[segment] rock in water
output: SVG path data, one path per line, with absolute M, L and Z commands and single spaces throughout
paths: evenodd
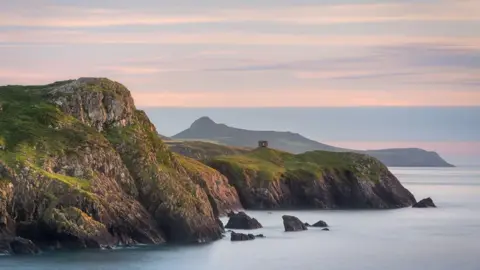
M 296 231 L 300 231 L 307 230 L 307 226 L 296 217 L 287 215 L 282 216 L 285 231 L 289 232 Z
M 238 233 L 232 232 L 231 235 L 231 241 L 243 241 L 254 240 L 255 238 L 256 237 L 252 234 L 248 234 Z
M 264 238 L 266 237 L 262 234 L 259 234 L 254 237 L 258 238 Z
M 249 217 L 245 212 L 239 212 L 236 214 L 230 214 L 230 218 L 225 228 L 234 229 L 243 229 L 247 230 L 254 229 L 262 228 L 262 225 L 254 218 Z
M 15 237 L 15 238 L 10 244 L 11 249 L 14 254 L 38 254 L 40 251 L 38 247 L 30 240 L 19 237 Z
M 328 227 L 328 224 L 324 221 L 321 220 L 311 226 L 316 227 L 320 227 L 325 228 L 323 227 Z
M 423 199 L 420 201 L 414 204 L 412 207 L 417 208 L 427 208 L 431 207 L 435 208 L 436 206 L 433 201 L 430 197 Z
M 330 229 L 328 228 L 323 228 L 322 231 L 330 231 Z

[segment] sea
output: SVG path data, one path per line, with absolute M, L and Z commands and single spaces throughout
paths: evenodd
M 334 270 L 480 270 L 480 167 L 458 167 L 454 168 L 389 168 L 418 200 L 430 196 L 439 208 L 420 209 L 408 208 L 389 210 L 354 210 L 282 211 L 246 211 L 261 222 L 265 227 L 251 232 L 257 234 L 264 234 L 266 238 L 243 242 L 231 242 L 228 237 L 212 243 L 206 244 L 183 246 L 165 245 L 160 247 L 144 246 L 112 250 L 93 250 L 74 252 L 54 252 L 31 256 L 0 256 L 0 269 L 34 270 L 77 270 L 81 269 L 98 270 L 144 269 L 189 270 L 228 270 L 271 270 L 284 269 L 307 270 L 313 269 Z M 321 219 L 330 224 L 330 232 L 315 228 L 300 232 L 284 232 L 281 216 L 285 214 L 294 215 L 305 222 L 314 223 Z

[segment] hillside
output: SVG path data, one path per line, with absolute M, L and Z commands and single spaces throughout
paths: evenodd
M 374 158 L 362 154 L 352 153 L 338 153 L 323 151 L 314 151 L 296 155 L 267 148 L 258 148 L 248 153 L 239 155 L 217 157 L 207 163 L 228 177 L 232 185 L 236 188 L 244 207 L 252 209 L 301 208 L 321 208 L 325 209 L 346 208 L 394 208 L 408 206 L 415 202 L 414 196 L 402 186 L 384 165 Z
M 401 149 L 388 149 L 363 151 L 340 148 L 320 143 L 309 139 L 297 133 L 272 131 L 255 131 L 236 128 L 222 124 L 218 124 L 207 117 L 202 117 L 194 122 L 189 128 L 171 137 L 176 140 L 207 140 L 227 145 L 238 147 L 256 147 L 259 140 L 267 140 L 271 148 L 277 149 L 292 153 L 303 153 L 309 151 L 317 150 L 339 152 L 354 152 L 367 154 L 378 159 L 387 166 L 398 167 L 406 167 L 413 166 L 418 167 L 422 166 L 427 167 L 449 167 L 453 166 L 441 158 L 437 153 L 415 148 Z
M 217 219 L 217 214 L 239 206 L 238 195 L 225 179 L 218 181 L 221 174 L 197 161 L 176 157 L 159 138 L 155 129 L 144 112 L 136 109 L 129 91 L 121 84 L 102 78 L 83 78 L 76 80 L 64 81 L 42 86 L 0 86 L 0 252 L 16 252 L 18 244 L 35 245 L 47 249 L 70 249 L 143 243 L 152 244 L 167 242 L 203 242 L 221 238 L 222 229 Z M 214 186 L 226 191 L 227 195 L 208 189 Z M 217 200 L 226 202 L 222 204 L 212 204 Z
M 164 139 L 164 143 L 169 147 L 171 151 L 194 159 L 203 161 L 214 157 L 226 155 L 232 155 L 243 154 L 249 152 L 251 148 L 236 147 L 218 144 L 216 143 L 204 141 L 190 141 L 172 140 Z

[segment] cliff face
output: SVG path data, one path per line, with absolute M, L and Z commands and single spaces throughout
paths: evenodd
M 185 167 L 189 162 L 179 162 L 160 140 L 154 127 L 143 112 L 136 110 L 129 92 L 123 85 L 106 79 L 85 78 L 77 80 L 60 82 L 44 86 L 12 86 L 0 87 L 0 181 L 0 249 L 10 253 L 15 237 L 24 237 L 45 248 L 81 248 L 108 245 L 140 243 L 161 243 L 167 241 L 195 242 L 218 239 L 221 235 L 221 229 L 209 201 L 209 197 L 196 178 L 192 178 Z
M 237 210 L 243 208 L 236 190 L 233 186 L 230 185 L 228 179 L 222 174 L 216 170 L 200 162 L 185 156 L 177 155 L 177 160 L 179 160 L 185 168 L 189 176 L 199 185 L 204 189 L 212 206 L 213 210 L 215 214 L 221 216 L 225 215 L 232 210 Z
M 269 149 L 258 149 L 246 155 L 219 157 L 209 162 L 211 166 L 227 176 L 231 183 L 237 190 L 244 207 L 250 209 L 301 208 L 318 208 L 325 209 L 348 208 L 396 208 L 409 206 L 415 203 L 415 198 L 388 170 L 385 166 L 375 159 L 364 155 L 352 153 L 336 153 L 317 151 L 296 155 Z

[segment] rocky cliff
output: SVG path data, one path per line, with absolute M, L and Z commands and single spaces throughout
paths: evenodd
M 121 84 L 102 78 L 83 78 L 76 80 L 59 82 L 43 86 L 0 86 L 0 251 L 12 252 L 19 238 L 31 240 L 41 248 L 79 248 L 141 243 L 161 243 L 166 241 L 187 242 L 211 241 L 221 237 L 222 228 L 217 221 L 216 213 L 238 205 L 235 191 L 228 186 L 224 177 L 216 173 L 193 174 L 188 160 L 180 160 L 170 152 L 157 135 L 155 128 L 143 112 L 136 109 L 129 91 Z M 223 196 L 230 201 L 224 205 L 212 207 L 210 201 Z M 225 194 L 211 193 L 208 189 L 213 184 L 221 190 L 226 189 Z
M 353 153 L 335 153 L 323 151 L 315 151 L 297 155 L 266 148 L 258 148 L 250 153 L 242 155 L 219 157 L 209 161 L 209 165 L 226 175 L 232 185 L 236 188 L 244 207 L 250 209 L 319 208 L 323 209 L 354 208 L 375 208 L 380 209 L 406 207 L 415 203 L 415 197 L 406 189 L 399 182 L 382 163 L 375 159 L 366 155 Z

